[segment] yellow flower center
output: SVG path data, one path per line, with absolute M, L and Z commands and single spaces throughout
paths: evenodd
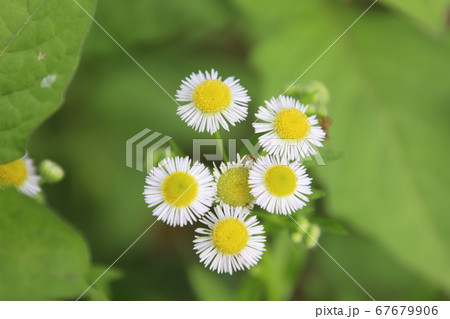
M 189 205 L 197 196 L 198 192 L 198 183 L 195 178 L 191 175 L 187 173 L 183 172 L 175 172 L 166 177 L 162 184 L 162 193 L 165 200 L 170 204 L 176 207 L 185 207 Z
M 267 170 L 265 174 L 265 182 L 266 186 L 270 193 L 276 196 L 282 197 L 287 196 L 293 194 L 296 188 L 297 181 L 297 177 L 293 170 L 289 167 L 285 165 L 274 165 Z
M 226 109 L 230 104 L 232 96 L 231 91 L 228 85 L 224 84 L 221 80 L 214 79 L 212 80 L 206 80 L 201 83 L 194 89 L 193 96 L 194 103 L 196 107 L 205 113 L 214 113 L 219 112 Z
M 231 255 L 239 253 L 246 245 L 248 241 L 249 237 L 248 231 L 246 227 L 242 221 L 236 218 L 232 217 L 221 221 L 214 227 L 212 238 L 215 245 L 219 251 L 225 254 L 231 254 Z
M 27 178 L 28 174 L 26 169 L 26 165 L 25 160 L 19 159 L 12 162 L 4 164 L 0 164 L 0 186 L 10 186 L 21 187 L 25 182 Z
M 284 108 L 278 112 L 275 121 L 275 129 L 279 136 L 284 139 L 293 139 L 300 140 L 305 138 L 309 133 L 311 129 L 311 126 L 307 116 L 302 112 L 295 108 Z
M 220 177 L 217 184 L 218 196 L 226 203 L 233 206 L 245 206 L 253 200 L 248 183 L 249 172 L 247 168 L 243 167 L 239 167 L 235 168 L 232 168 L 223 173 Z

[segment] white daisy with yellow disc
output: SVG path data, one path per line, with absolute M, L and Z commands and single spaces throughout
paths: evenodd
M 249 173 L 249 169 L 251 168 L 253 161 L 250 157 L 247 156 L 241 157 L 238 153 L 236 161 L 227 163 L 221 163 L 219 168 L 215 167 L 213 173 L 217 187 L 217 195 L 216 200 L 222 204 L 226 204 L 237 207 L 238 206 L 246 207 L 250 209 L 253 207 L 254 202 L 254 198 L 250 191 L 250 188 L 248 183 Z
M 153 168 L 146 177 L 146 185 L 144 190 L 145 200 L 149 207 L 154 207 L 153 213 L 158 219 L 172 226 L 183 226 L 188 223 L 192 224 L 200 217 L 206 213 L 212 204 L 216 190 L 213 178 L 208 169 L 202 163 L 195 163 L 191 166 L 191 160 L 187 157 L 174 157 L 163 160 L 158 166 Z
M 258 159 L 253 166 L 249 173 L 249 183 L 252 195 L 255 197 L 256 204 L 271 213 L 288 215 L 304 207 L 309 200 L 306 195 L 312 194 L 310 186 L 312 179 L 308 177 L 306 170 L 302 165 L 297 162 L 289 162 L 288 160 L 266 155 Z
M 247 117 L 248 109 L 247 105 L 250 100 L 246 89 L 239 84 L 239 80 L 233 77 L 229 77 L 223 80 L 213 68 L 210 73 L 209 71 L 193 73 L 183 81 L 179 89 L 176 94 L 177 101 L 188 103 L 178 107 L 177 113 L 186 123 L 197 131 L 202 132 L 206 131 L 212 134 L 221 128 L 229 130 L 228 122 L 233 126 L 237 123 L 243 121 Z
M 290 160 L 300 160 L 317 153 L 314 147 L 323 147 L 322 141 L 325 139 L 325 132 L 321 128 L 315 114 L 309 117 L 305 114 L 307 107 L 294 98 L 281 95 L 277 98 L 273 98 L 269 101 L 265 101 L 265 106 L 260 106 L 256 115 L 260 121 L 253 123 L 256 133 L 266 133 L 259 137 L 259 143 L 267 153 L 273 155 Z
M 26 154 L 24 157 L 8 163 L 4 164 L 0 164 L 0 188 L 9 187 L 15 187 L 21 192 L 31 197 L 33 197 L 38 194 L 41 190 L 39 185 L 40 177 L 36 172 L 32 159 L 31 160 Z
M 220 205 L 215 207 L 215 213 L 210 212 L 199 221 L 208 227 L 195 229 L 199 235 L 195 236 L 194 244 L 194 249 L 199 254 L 200 260 L 208 268 L 219 273 L 227 273 L 231 274 L 236 271 L 248 269 L 258 263 L 265 249 L 263 244 L 266 240 L 264 229 L 255 216 L 249 217 L 250 212 L 247 208 L 241 207 L 234 207 L 227 205 Z

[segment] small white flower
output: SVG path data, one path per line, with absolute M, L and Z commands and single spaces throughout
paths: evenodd
M 249 171 L 254 161 L 247 156 L 242 157 L 242 159 L 238 153 L 236 162 L 222 163 L 220 164 L 219 168 L 215 167 L 213 172 L 217 186 L 217 195 L 216 200 L 223 204 L 228 204 L 232 206 L 242 206 L 251 209 L 253 206 L 254 198 L 250 191 L 248 183 Z
M 26 154 L 24 157 L 8 163 L 4 164 L 0 164 L 0 188 L 7 187 L 15 187 L 20 191 L 28 196 L 33 197 L 41 191 L 41 189 L 39 185 L 40 177 L 36 172 L 32 159 L 31 160 Z
M 200 71 L 197 74 L 193 73 L 183 81 L 179 89 L 176 94 L 177 101 L 188 103 L 177 108 L 177 114 L 190 126 L 200 132 L 208 131 L 211 135 L 222 127 L 226 130 L 229 130 L 228 122 L 233 126 L 237 123 L 246 119 L 248 110 L 247 105 L 250 100 L 246 89 L 239 84 L 239 80 L 229 77 L 223 81 L 216 70 L 212 69 L 211 72 L 205 71 L 204 73 Z
M 200 221 L 208 227 L 195 229 L 199 235 L 195 235 L 194 248 L 200 256 L 200 261 L 212 270 L 221 273 L 227 273 L 231 274 L 239 270 L 248 269 L 257 264 L 261 257 L 264 250 L 264 243 L 266 239 L 264 235 L 264 229 L 255 216 L 248 217 L 250 213 L 248 209 L 241 207 L 232 207 L 228 205 L 215 206 L 215 213 L 210 212 L 204 217 Z
M 153 213 L 158 219 L 172 226 L 183 226 L 188 223 L 193 224 L 196 220 L 207 212 L 213 201 L 215 194 L 215 186 L 212 176 L 207 168 L 203 164 L 195 163 L 191 166 L 191 160 L 187 157 L 175 157 L 163 160 L 158 166 L 153 168 L 146 177 L 146 184 L 144 192 L 145 200 L 149 207 L 154 207 Z
M 253 195 L 257 204 L 271 213 L 282 214 L 290 214 L 305 206 L 309 200 L 306 195 L 312 194 L 310 185 L 312 180 L 308 176 L 304 167 L 297 162 L 290 162 L 285 159 L 281 159 L 267 155 L 258 159 L 249 173 L 249 184 Z
M 299 160 L 317 153 L 313 146 L 322 147 L 322 142 L 325 137 L 325 133 L 322 128 L 318 125 L 318 121 L 315 115 L 308 117 L 305 114 L 307 107 L 294 98 L 281 95 L 277 98 L 273 98 L 269 101 L 265 101 L 265 107 L 260 106 L 256 115 L 260 121 L 253 124 L 256 133 L 266 133 L 259 137 L 259 143 L 269 154 L 290 160 Z

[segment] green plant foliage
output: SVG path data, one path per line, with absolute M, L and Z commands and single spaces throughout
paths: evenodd
M 51 211 L 30 198 L 12 189 L 0 191 L 0 300 L 31 300 L 54 299 L 68 299 L 75 298 L 85 290 L 87 286 L 85 278 L 89 265 L 89 254 L 87 246 L 81 236 Z
M 402 0 L 379 0 L 383 3 L 412 17 L 421 25 L 431 32 L 437 34 L 443 32 L 446 24 L 447 13 L 450 8 L 450 0 L 410 0 L 406 1 Z
M 81 44 L 90 22 L 89 17 L 72 1 L 44 0 L 0 0 L 0 148 L 0 163 L 12 161 L 24 155 L 26 142 L 31 132 L 55 111 L 61 104 L 65 90 L 78 62 Z M 79 3 L 89 12 L 93 12 L 95 0 L 80 0 Z
M 311 216 L 309 219 L 310 222 L 313 223 L 317 224 L 320 228 L 322 230 L 328 232 L 342 235 L 346 235 L 348 234 L 348 230 L 341 224 L 335 220 L 327 218 Z
M 448 89 L 450 58 L 449 38 L 441 42 L 431 41 L 406 22 L 374 6 L 300 81 L 320 79 L 329 87 L 334 101 L 330 111 L 333 121 L 330 133 L 330 146 L 345 151 L 346 157 L 317 169 L 326 185 L 327 201 L 333 215 L 355 227 L 381 244 L 405 266 L 450 289 L 450 257 L 448 253 L 450 235 L 448 231 L 450 202 L 441 200 L 446 196 L 450 177 L 446 162 L 450 155 L 446 145 L 450 130 L 447 121 L 449 114 L 448 103 L 450 99 Z M 250 32 L 260 39 L 252 53 L 252 61 L 264 80 L 263 89 L 268 96 L 282 93 L 289 78 L 292 82 L 362 13 L 361 6 L 325 1 L 280 2 L 262 1 L 237 2 L 246 13 Z M 296 19 L 282 17 L 286 7 L 290 9 L 288 14 Z
M 377 300 L 385 299 L 392 300 L 437 300 L 446 299 L 441 289 L 422 276 L 418 276 L 414 271 L 406 267 L 384 249 L 379 243 L 364 236 L 357 234 L 353 231 L 347 236 L 330 235 L 324 234 L 321 238 L 321 243 L 325 248 L 336 260 L 345 269 Z M 307 299 L 312 300 L 322 299 L 329 300 L 371 300 L 321 249 L 312 250 L 311 262 L 303 274 L 305 281 L 301 291 Z
M 267 244 L 267 248 L 260 263 L 246 274 L 238 273 L 231 276 L 228 274 L 223 274 L 219 275 L 208 270 L 201 265 L 196 264 L 189 268 L 188 275 L 191 284 L 198 299 L 203 300 L 282 300 L 289 299 L 293 292 L 300 277 L 306 258 L 306 248 L 300 244 L 296 244 L 292 241 L 289 230 L 279 230 L 273 231 L 273 235 Z
M 194 292 L 199 300 L 215 301 L 219 301 L 236 300 L 233 297 L 235 293 L 235 289 L 231 286 L 229 279 L 232 277 L 228 274 L 219 274 L 212 272 L 197 262 L 188 269 L 188 277 L 194 291 Z
M 444 286 L 449 287 L 448 232 L 450 206 L 446 198 L 450 177 L 446 167 L 449 108 L 450 41 L 444 29 L 445 1 L 380 1 L 299 80 L 298 85 L 320 80 L 330 91 L 329 112 L 331 123 L 329 140 L 321 155 L 327 165 L 318 167 L 314 157 L 304 163 L 318 188 L 311 197 L 319 199 L 293 215 L 296 220 L 319 226 L 322 231 L 318 241 L 377 299 L 448 299 L 442 292 Z M 192 138 L 210 138 L 210 134 L 196 134 L 176 114 L 176 104 L 123 53 L 100 28 L 94 26 L 86 42 L 81 66 L 68 92 L 64 107 L 34 134 L 27 150 L 35 159 L 52 158 L 65 169 L 66 179 L 55 185 L 45 185 L 45 198 L 86 235 L 96 261 L 109 265 L 154 220 L 142 197 L 144 173 L 125 167 L 125 141 L 144 128 L 171 136 L 186 155 L 192 155 Z M 370 0 L 337 1 L 333 0 L 288 1 L 250 0 L 195 0 L 186 2 L 174 0 L 100 0 L 96 18 L 172 96 L 183 78 L 193 71 L 215 68 L 225 76 L 236 75 L 252 96 L 247 123 L 240 123 L 222 138 L 251 137 L 255 110 L 263 101 L 281 93 L 371 4 Z M 218 275 L 204 268 L 192 250 L 195 226 L 176 230 L 159 222 L 111 269 L 83 297 L 89 300 L 200 300 L 368 299 L 359 287 L 319 248 L 306 249 L 308 238 L 288 216 L 278 216 L 254 210 L 270 235 L 263 261 L 252 270 L 231 275 Z M 0 163 L 22 155 L 28 133 L 57 108 L 74 67 L 89 20 L 72 1 L 43 0 L 42 6 L 22 31 L 25 36 L 36 23 L 46 26 L 9 46 L 8 52 L 0 56 Z M 4 270 L 4 257 L 0 256 L 0 299 L 76 299 L 106 268 L 84 264 L 70 288 L 54 278 L 41 277 L 38 271 L 12 266 Z M 24 4 L 29 3 L 30 14 L 40 1 L 0 0 L 0 43 L 0 52 L 27 16 Z M 10 191 L 1 191 L 0 216 L 8 205 L 38 207 L 41 218 L 57 219 L 54 214 L 28 198 Z M 4 240 L 0 235 L 0 252 L 19 243 L 24 247 L 34 247 L 33 237 L 16 232 Z M 45 90 L 40 88 L 41 79 L 52 73 L 64 74 Z M 2 220 L 1 234 L 17 229 Z M 62 16 L 65 28 L 54 29 L 44 23 L 51 20 L 61 26 Z M 73 230 L 66 225 L 59 236 L 73 236 Z M 56 231 L 48 225 L 35 230 L 52 234 Z M 50 96 L 38 104 L 33 100 L 46 92 Z M 42 46 L 52 44 L 56 57 Z M 18 137 L 9 137 L 16 122 Z M 92 12 L 91 1 L 79 1 Z M 45 58 L 35 65 L 40 53 L 46 51 Z M 24 57 L 10 63 L 5 61 L 15 56 Z M 120 280 L 114 270 L 117 266 L 122 270 Z M 52 250 L 55 244 L 53 240 L 44 246 Z M 57 62 L 67 59 L 66 70 Z M 22 271 L 12 278 L 9 270 Z M 6 21 L 17 21 L 16 25 L 6 25 Z
M 87 283 L 96 283 L 85 293 L 89 300 L 96 301 L 106 301 L 111 300 L 111 283 L 124 277 L 120 270 L 113 268 L 108 269 L 108 267 L 103 265 L 93 265 L 89 270 L 87 277 Z M 99 277 L 100 279 L 96 281 Z
M 225 3 L 219 1 L 201 0 L 189 1 L 167 0 L 135 1 L 108 0 L 99 2 L 96 20 L 106 28 L 111 35 L 123 46 L 132 52 L 134 47 L 150 42 L 157 43 L 165 43 L 171 41 L 180 42 L 197 39 L 203 37 L 213 30 L 221 29 L 230 19 L 230 14 Z M 117 49 L 115 44 L 100 30 L 101 35 L 96 42 L 89 46 L 88 52 L 92 54 L 100 54 Z
M 313 186 L 311 190 L 313 194 L 309 195 L 309 199 L 312 201 L 322 198 L 325 196 L 325 192 L 322 190 L 314 187 Z
M 288 230 L 282 230 L 273 234 L 268 245 L 267 251 L 264 253 L 263 258 L 257 266 L 252 271 L 257 280 L 261 282 L 264 289 L 264 299 L 271 300 L 284 300 L 289 299 L 292 295 L 299 279 L 306 259 L 306 249 L 300 244 L 295 244 L 292 240 Z

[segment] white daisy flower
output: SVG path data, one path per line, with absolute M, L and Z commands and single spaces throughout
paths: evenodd
M 193 224 L 196 220 L 207 212 L 213 201 L 215 194 L 215 186 L 212 176 L 207 168 L 202 164 L 197 162 L 191 165 L 191 160 L 187 157 L 174 157 L 163 160 L 158 166 L 153 168 L 146 177 L 146 184 L 144 192 L 145 200 L 149 207 L 154 207 L 153 213 L 158 219 L 172 226 L 183 226 L 188 223 Z
M 321 142 L 325 139 L 325 133 L 321 127 L 315 115 L 308 117 L 304 114 L 309 106 L 302 105 L 297 99 L 281 95 L 277 98 L 273 98 L 269 101 L 265 101 L 265 107 L 260 106 L 256 115 L 260 122 L 253 123 L 256 133 L 266 133 L 259 137 L 259 142 L 266 152 L 272 155 L 293 160 L 304 158 L 317 153 L 313 146 L 320 147 L 324 146 Z
M 239 84 L 239 80 L 232 77 L 227 77 L 224 81 L 219 77 L 218 72 L 213 69 L 210 72 L 206 71 L 192 74 L 184 80 L 176 94 L 177 101 L 189 103 L 178 107 L 177 114 L 190 126 L 200 132 L 208 131 L 211 135 L 222 127 L 226 130 L 229 130 L 228 122 L 233 126 L 237 123 L 246 119 L 248 110 L 247 105 L 250 100 L 246 89 Z
M 252 195 L 255 197 L 256 204 L 260 206 L 271 213 L 288 215 L 304 207 L 309 200 L 306 195 L 312 194 L 310 186 L 312 179 L 308 177 L 306 170 L 302 165 L 297 162 L 290 162 L 287 160 L 267 155 L 258 159 L 249 173 L 249 183 Z
M 200 221 L 208 227 L 206 228 L 199 228 L 195 230 L 199 235 L 195 235 L 194 248 L 200 256 L 200 262 L 204 263 L 210 269 L 219 273 L 227 273 L 231 274 L 239 270 L 248 269 L 257 264 L 261 257 L 264 250 L 264 243 L 266 239 L 264 235 L 264 229 L 255 216 L 248 217 L 250 213 L 248 209 L 241 207 L 234 207 L 227 205 L 215 206 L 215 213 L 210 212 Z
M 217 193 L 216 200 L 223 204 L 228 204 L 232 206 L 242 206 L 250 209 L 253 207 L 254 199 L 253 195 L 251 194 L 248 182 L 249 170 L 251 168 L 253 161 L 250 157 L 246 156 L 242 157 L 242 159 L 238 153 L 236 162 L 222 163 L 220 164 L 219 168 L 215 167 L 213 172 L 217 186 Z
M 40 177 L 36 172 L 32 159 L 31 160 L 26 154 L 24 157 L 8 163 L 4 164 L 0 164 L 0 188 L 7 187 L 15 187 L 21 192 L 31 197 L 33 197 L 38 194 L 41 190 L 39 185 Z

